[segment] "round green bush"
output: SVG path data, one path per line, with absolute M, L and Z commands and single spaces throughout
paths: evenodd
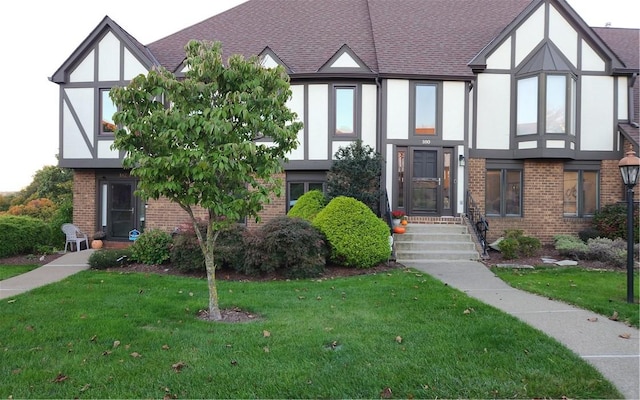
M 172 242 L 172 238 L 170 234 L 159 229 L 152 229 L 141 234 L 131 246 L 131 250 L 133 259 L 139 262 L 150 265 L 159 265 L 167 262 L 170 258 L 170 249 Z
M 304 219 L 311 222 L 315 217 L 326 205 L 326 199 L 324 194 L 318 190 L 311 190 L 300 196 L 294 205 L 289 211 L 287 215 L 290 217 L 296 217 Z
M 330 260 L 341 265 L 362 268 L 369 268 L 388 260 L 391 253 L 389 242 L 389 228 L 387 224 L 375 215 L 367 205 L 353 198 L 340 196 L 331 200 L 327 206 L 317 214 L 313 223 L 327 238 L 330 248 Z

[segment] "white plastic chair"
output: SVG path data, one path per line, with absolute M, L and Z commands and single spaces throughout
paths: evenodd
M 66 237 L 65 248 L 64 250 L 66 254 L 68 244 L 71 251 L 73 248 L 74 243 L 77 251 L 81 251 L 81 243 L 84 242 L 87 249 L 88 249 L 88 238 L 86 234 L 82 233 L 78 227 L 70 223 L 62 224 L 61 230 L 65 233 Z

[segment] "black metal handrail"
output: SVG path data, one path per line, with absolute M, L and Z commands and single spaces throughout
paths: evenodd
M 393 226 L 390 204 L 387 191 L 384 188 L 381 192 L 380 211 L 380 216 L 387 224 L 389 226 L 390 232 L 392 232 Z
M 467 191 L 466 196 L 465 211 L 466 209 L 466 216 L 479 242 L 483 252 L 483 257 L 488 257 L 488 245 L 486 241 L 486 233 L 489 229 L 489 224 L 485 217 L 481 212 L 481 210 L 471 195 L 469 191 Z

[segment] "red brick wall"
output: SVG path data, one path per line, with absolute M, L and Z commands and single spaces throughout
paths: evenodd
M 77 226 L 91 238 L 96 231 L 96 178 L 94 170 L 74 170 L 73 195 L 73 223 Z
M 539 161 L 532 160 L 524 162 L 523 217 L 487 217 L 490 229 L 487 233 L 487 238 L 490 243 L 502 236 L 505 230 L 514 229 L 521 229 L 525 235 L 538 238 L 544 244 L 552 244 L 554 235 L 563 234 L 575 234 L 584 229 L 591 226 L 591 218 L 567 218 L 563 216 L 563 177 L 564 165 L 562 161 L 545 160 Z M 601 162 L 600 179 L 600 207 L 623 200 L 623 190 L 616 160 L 606 160 Z M 469 191 L 484 214 L 485 180 L 485 159 L 469 159 Z

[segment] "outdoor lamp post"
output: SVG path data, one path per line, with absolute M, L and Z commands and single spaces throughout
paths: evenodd
M 622 179 L 627 189 L 626 195 L 627 199 L 627 303 L 634 303 L 633 267 L 634 257 L 634 234 L 633 227 L 634 223 L 633 218 L 633 197 L 634 193 L 633 189 L 637 182 L 640 166 L 640 158 L 636 157 L 634 151 L 629 151 L 623 159 L 621 159 L 618 165 L 622 176 Z

